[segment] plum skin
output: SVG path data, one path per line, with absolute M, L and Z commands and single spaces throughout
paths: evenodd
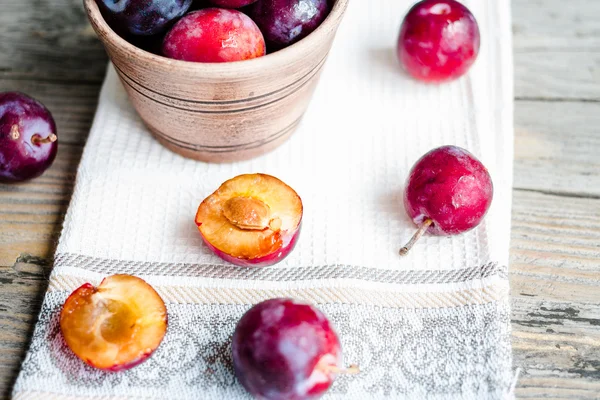
M 480 34 L 477 22 L 471 12 L 462 4 L 453 0 L 423 0 L 412 7 L 404 19 L 398 40 L 397 53 L 400 62 L 406 71 L 416 79 L 427 82 L 444 82 L 453 80 L 465 74 L 476 60 L 480 45 Z
M 32 179 L 41 175 L 46 169 L 50 167 L 56 157 L 58 144 L 56 140 L 56 124 L 51 114 L 44 105 L 23 93 L 17 92 L 5 92 L 0 94 L 0 183 L 16 183 Z M 36 142 L 34 138 L 46 139 L 46 143 Z M 51 136 L 54 141 L 47 141 Z
M 259 0 L 251 6 L 249 14 L 262 31 L 270 49 L 278 50 L 297 42 L 312 33 L 325 19 L 329 13 L 330 9 L 328 0 Z
M 111 28 L 121 35 L 131 34 L 134 35 L 152 35 L 160 33 L 167 29 L 174 21 L 184 15 L 189 10 L 193 0 L 95 0 L 104 18 Z
M 256 268 L 272 266 L 284 260 L 294 249 L 299 239 L 301 228 L 301 221 L 296 230 L 291 233 L 286 232 L 282 240 L 282 247 L 275 252 L 258 258 L 250 259 L 235 257 L 220 250 L 213 245 L 201 234 L 203 241 L 213 253 L 222 259 L 235 265 L 243 267 Z
M 252 395 L 265 400 L 293 400 L 316 399 L 328 391 L 336 375 L 327 367 L 339 368 L 341 361 L 341 349 L 338 337 L 325 315 L 315 307 L 309 304 L 290 299 L 278 298 L 264 301 L 254 306 L 243 315 L 236 327 L 232 342 L 232 351 L 235 374 L 240 382 Z
M 225 62 L 240 61 L 260 57 L 266 55 L 266 45 L 262 33 L 256 24 L 245 14 L 237 10 L 214 8 L 208 8 L 197 11 L 191 12 L 177 22 L 165 36 L 162 47 L 162 54 L 169 58 L 197 62 Z
M 442 146 L 429 152 L 419 159 L 410 171 L 404 194 L 404 204 L 407 212 L 415 224 L 422 225 L 427 218 L 433 221 L 427 232 L 436 235 L 451 235 L 463 233 L 479 225 L 490 207 L 493 197 L 493 184 L 488 171 L 482 163 L 466 150 L 456 146 Z

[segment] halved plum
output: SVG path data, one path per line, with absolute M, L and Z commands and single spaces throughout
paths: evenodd
M 225 182 L 201 203 L 196 214 L 195 222 L 207 246 L 221 258 L 236 265 L 250 267 L 262 267 L 272 265 L 284 259 L 294 248 L 299 235 L 303 211 L 302 201 L 296 192 L 286 184 L 273 176 L 262 174 L 247 174 L 240 175 Z
M 91 366 L 104 370 L 117 371 L 131 368 L 146 360 L 160 344 L 167 330 L 167 312 L 164 302 L 155 290 L 142 279 L 128 275 L 114 275 L 106 278 L 96 288 L 88 282 L 75 290 L 66 300 L 60 315 L 60 327 L 66 343 L 75 355 Z

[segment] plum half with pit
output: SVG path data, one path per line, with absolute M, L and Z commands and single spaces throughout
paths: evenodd
M 163 32 L 175 21 L 186 13 L 192 4 L 192 0 L 96 0 L 100 11 L 110 27 L 118 33 L 122 35 L 154 35 Z
M 253 267 L 262 267 L 272 265 L 282 260 L 289 255 L 296 245 L 299 236 L 303 211 L 302 201 L 296 192 L 282 181 L 272 176 L 264 174 L 247 174 L 240 175 L 225 182 L 201 203 L 198 209 L 195 220 L 204 242 L 215 254 L 227 261 L 240 266 Z
M 426 232 L 435 235 L 455 235 L 471 230 L 480 224 L 490 207 L 493 197 L 493 186 L 490 174 L 483 164 L 467 150 L 456 146 L 442 146 L 429 152 L 419 159 L 412 168 L 408 177 L 404 194 L 404 204 L 408 214 L 419 229 L 407 245 L 400 250 L 400 255 L 405 255 L 421 236 Z
M 51 114 L 45 106 L 31 97 L 19 92 L 5 92 L 0 94 L 0 182 L 7 183 L 13 183 L 32 179 L 42 174 L 53 162 L 57 153 L 57 132 L 55 122 Z
M 480 45 L 480 32 L 476 20 L 468 8 L 455 0 L 423 0 L 414 5 L 407 14 L 402 24 L 398 41 L 397 51 L 400 62 L 408 73 L 418 80 L 437 83 L 453 80 L 465 74 L 476 60 Z
M 269 400 L 301 400 L 316 399 L 322 396 L 329 388 L 338 374 L 343 373 L 353 374 L 359 371 L 355 365 L 345 369 L 341 367 L 342 355 L 339 339 L 327 317 L 313 305 L 292 299 L 278 298 L 264 301 L 254 306 L 244 314 L 237 325 L 233 336 L 232 347 L 233 363 L 236 376 L 247 391 L 258 399 Z
M 262 31 L 270 49 L 278 50 L 297 42 L 311 33 L 323 22 L 329 13 L 330 9 L 328 0 L 258 0 L 250 9 L 249 14 Z
M 207 8 L 188 14 L 177 22 L 165 37 L 162 48 L 163 55 L 170 58 L 187 61 L 212 63 L 223 62 L 242 61 L 266 55 L 266 46 L 262 33 L 256 24 L 245 14 L 237 10 L 214 8 Z
M 155 290 L 141 278 L 121 274 L 107 277 L 96 288 L 88 282 L 75 290 L 66 300 L 60 315 L 60 328 L 65 341 L 74 354 L 90 366 L 103 370 L 118 371 L 131 368 L 146 360 L 158 347 L 166 333 L 167 327 L 167 312 L 164 302 Z

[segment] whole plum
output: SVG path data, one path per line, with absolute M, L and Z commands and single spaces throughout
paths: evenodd
M 422 81 L 439 83 L 455 79 L 465 74 L 476 60 L 480 45 L 480 33 L 477 22 L 470 10 L 460 3 L 454 0 L 423 0 L 413 6 L 404 19 L 398 40 L 397 54 L 402 65 L 409 74 Z
M 192 0 L 95 0 L 103 16 L 111 28 L 121 35 L 133 34 L 134 35 L 152 35 L 163 32 L 175 21 L 186 13 L 192 4 Z
M 34 99 L 22 93 L 16 92 L 5 92 L 0 94 L 0 182 L 10 183 L 28 180 L 41 175 L 53 162 L 57 153 L 57 134 L 55 121 L 46 107 Z
M 236 376 L 243 386 L 255 397 L 264 400 L 306 400 L 319 398 L 327 391 L 338 374 L 352 374 L 358 372 L 358 367 L 340 368 L 341 356 L 340 342 L 330 322 L 322 312 L 310 304 L 291 299 L 279 298 L 264 301 L 251 308 L 240 320 L 234 332 L 232 346 L 233 360 Z
M 330 7 L 327 0 L 259 0 L 251 6 L 249 13 L 263 33 L 270 49 L 277 50 L 288 46 L 304 38 L 316 29 L 325 19 L 329 13 Z
M 412 168 L 408 177 L 404 194 L 404 204 L 408 214 L 419 229 L 407 245 L 400 250 L 401 255 L 405 255 L 425 231 L 434 235 L 453 235 L 460 234 L 474 228 L 481 223 L 491 204 L 493 197 L 493 184 L 489 173 L 485 166 L 467 150 L 456 146 L 443 146 L 432 150 L 419 159 Z
M 197 11 L 191 12 L 177 22 L 165 37 L 162 48 L 162 54 L 167 57 L 186 61 L 201 62 L 225 62 L 240 61 L 264 56 L 266 52 L 265 42 L 262 33 L 253 21 L 245 14 L 237 10 L 216 8 L 207 8 Z

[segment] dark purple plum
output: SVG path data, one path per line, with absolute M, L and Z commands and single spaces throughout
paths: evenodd
M 265 301 L 254 306 L 241 318 L 234 332 L 232 347 L 234 367 L 237 378 L 245 388 L 255 397 L 266 400 L 294 400 L 317 399 L 328 390 L 337 374 L 357 372 L 357 367 L 340 369 L 341 351 L 339 339 L 325 315 L 312 305 L 290 299 L 279 298 Z
M 213 7 L 213 5 L 208 1 L 210 0 L 193 0 L 190 8 L 189 11 L 194 11 L 199 10 L 204 8 Z
M 308 35 L 316 29 L 325 19 L 330 11 L 330 7 L 327 0 L 258 0 L 249 10 L 250 15 L 262 31 L 270 49 L 274 50 L 278 50 L 288 46 L 300 40 Z
M 493 198 L 493 185 L 489 172 L 481 162 L 466 150 L 456 146 L 443 146 L 432 150 L 419 159 L 410 171 L 404 194 L 404 204 L 408 214 L 416 225 L 420 227 L 409 243 L 400 250 L 401 255 L 406 254 L 423 233 L 427 232 L 434 235 L 457 235 L 472 229 L 481 223 L 490 206 Z
M 154 35 L 163 32 L 174 22 L 185 14 L 192 4 L 192 0 L 95 0 L 101 12 L 109 26 L 119 34 L 124 36 L 128 34 L 137 35 Z
M 54 161 L 57 151 L 57 132 L 55 122 L 51 114 L 44 105 L 32 98 L 22 93 L 16 92 L 5 92 L 0 94 L 0 182 L 7 183 L 20 182 L 34 178 L 42 174 Z
M 128 35 L 126 38 L 127 41 L 133 45 L 138 48 L 157 55 L 161 55 L 162 49 L 162 44 L 164 40 L 164 34 L 159 34 L 155 35 L 147 36 L 142 36 Z

